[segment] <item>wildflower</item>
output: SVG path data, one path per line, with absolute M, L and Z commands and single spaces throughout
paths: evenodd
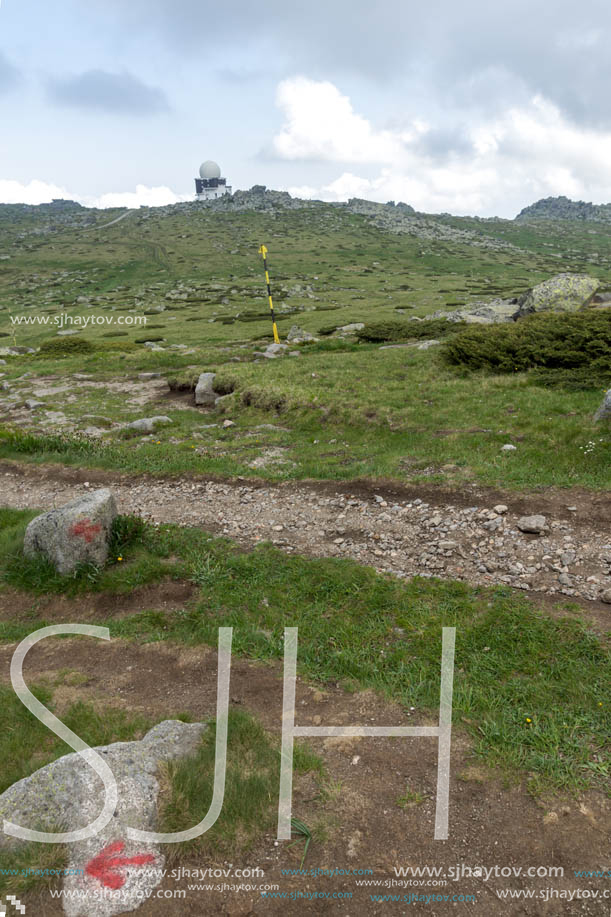
M 531 718 L 527 717 L 526 718 L 526 723 L 531 724 L 532 722 Z
M 123 557 L 122 556 L 118 556 L 117 559 L 118 563 L 119 562 L 123 561 Z

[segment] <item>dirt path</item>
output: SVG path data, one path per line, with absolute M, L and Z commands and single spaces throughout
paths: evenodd
M 593 610 L 603 620 L 608 620 L 611 605 L 603 601 L 611 587 L 611 498 L 566 492 L 559 495 L 515 495 L 475 489 L 454 492 L 422 487 L 403 488 L 325 482 L 271 485 L 239 479 L 229 482 L 182 478 L 165 479 L 53 466 L 39 466 L 0 462 L 0 503 L 15 508 L 52 508 L 102 485 L 111 487 L 122 513 L 136 513 L 154 521 L 199 526 L 250 547 L 267 539 L 284 551 L 316 556 L 347 557 L 401 577 L 434 575 L 487 585 L 502 584 L 533 593 L 593 603 Z M 522 533 L 516 524 L 522 515 L 545 514 L 546 530 L 541 534 Z
M 260 892 L 189 888 L 193 880 L 166 877 L 161 888 L 186 891 L 185 899 L 149 901 L 136 912 L 142 917 L 220 915 L 238 917 L 247 915 L 340 914 L 350 917 L 365 914 L 481 915 L 545 917 L 608 914 L 608 901 L 585 899 L 567 901 L 566 894 L 579 889 L 601 895 L 609 881 L 575 877 L 574 870 L 594 870 L 608 867 L 608 805 L 601 794 L 592 793 L 579 799 L 536 800 L 518 783 L 508 786 L 478 763 L 458 727 L 452 737 L 450 835 L 447 841 L 433 840 L 437 754 L 435 739 L 356 738 L 352 739 L 308 739 L 309 745 L 323 758 L 327 772 L 324 792 L 307 776 L 295 779 L 293 814 L 319 830 L 304 865 L 319 875 L 287 876 L 282 869 L 299 869 L 302 844 L 293 847 L 275 840 L 275 819 L 252 851 L 229 864 L 223 857 L 180 859 L 180 866 L 191 868 L 262 868 L 265 882 L 296 898 L 285 900 L 262 900 Z M 48 639 L 31 650 L 25 666 L 26 683 L 48 678 L 54 685 L 59 715 L 76 700 L 88 700 L 104 711 L 110 704 L 160 719 L 187 711 L 198 721 L 214 715 L 216 703 L 216 652 L 206 647 L 181 648 L 164 643 L 138 645 L 117 639 L 110 642 Z M 416 709 L 409 713 L 369 691 L 348 693 L 338 685 L 312 686 L 300 678 L 297 683 L 297 724 L 352 724 L 433 725 L 433 721 Z M 269 731 L 279 736 L 282 710 L 282 665 L 255 663 L 236 657 L 232 661 L 231 705 L 253 713 Z M 59 917 L 63 909 L 43 891 L 26 896 L 27 912 L 46 917 Z M 373 902 L 371 894 L 411 894 L 450 896 L 447 901 Z M 438 879 L 400 879 L 394 868 L 439 868 Z M 522 889 L 542 898 L 518 901 L 499 900 L 497 894 L 506 889 Z M 13 646 L 0 646 L 0 679 L 7 680 Z M 540 869 L 538 876 L 516 878 L 511 869 Z M 364 875 L 350 875 L 350 870 L 371 870 L 364 878 L 378 885 L 359 885 Z M 510 870 L 487 878 L 477 868 Z M 352 896 L 347 898 L 313 899 L 314 893 Z M 566 897 L 545 901 L 546 888 Z M 158 600 L 164 605 L 168 597 L 162 590 Z M 461 869 L 455 879 L 448 870 Z M 330 877 L 332 868 L 343 871 Z

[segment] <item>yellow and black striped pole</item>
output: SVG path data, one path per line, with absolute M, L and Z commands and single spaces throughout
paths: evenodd
M 274 341 L 276 343 L 280 343 L 275 317 L 271 291 L 269 274 L 267 264 L 267 249 L 265 245 L 260 245 L 259 252 L 263 258 L 263 263 L 267 288 L 268 299 L 271 313 Z

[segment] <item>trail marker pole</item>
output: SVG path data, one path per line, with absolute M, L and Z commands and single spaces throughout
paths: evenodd
M 267 249 L 265 245 L 261 245 L 258 252 L 262 255 L 266 281 L 268 298 L 271 313 L 274 341 L 276 343 L 280 343 L 280 341 L 277 329 L 271 291 L 269 274 L 267 264 Z

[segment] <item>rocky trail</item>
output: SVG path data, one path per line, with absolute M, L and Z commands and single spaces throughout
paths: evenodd
M 436 576 L 485 585 L 501 584 L 532 593 L 590 603 L 595 617 L 606 622 L 611 608 L 611 499 L 608 495 L 569 491 L 529 495 L 497 492 L 474 487 L 456 491 L 426 487 L 403 487 L 363 482 L 310 482 L 277 484 L 241 479 L 222 481 L 203 478 L 158 478 L 54 466 L 26 465 L 9 461 L 0 463 L 0 502 L 9 507 L 51 509 L 102 485 L 112 488 L 120 513 L 134 513 L 156 523 L 166 522 L 200 527 L 249 547 L 268 540 L 286 553 L 331 557 L 346 557 L 399 577 Z

